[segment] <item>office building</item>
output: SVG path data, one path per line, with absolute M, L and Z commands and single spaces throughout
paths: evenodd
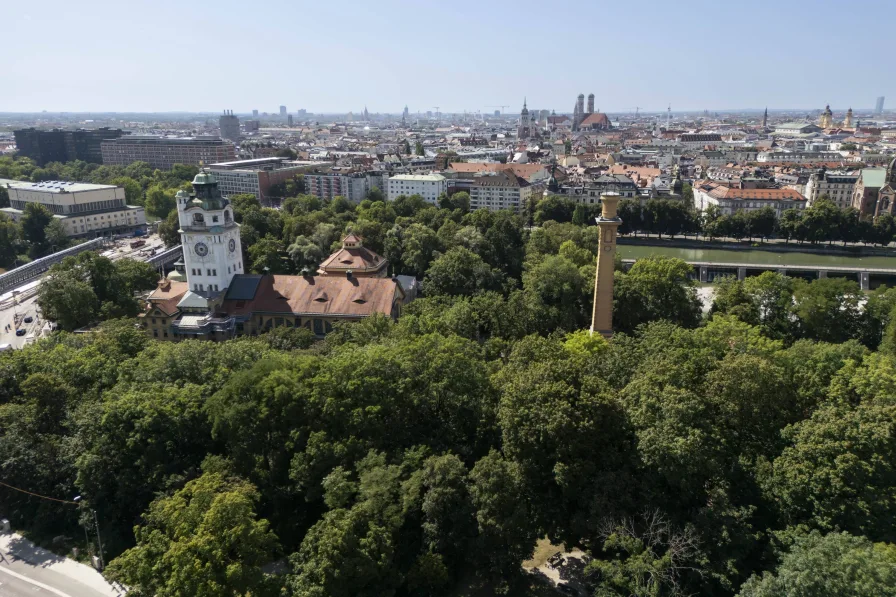
M 349 170 L 341 170 L 337 167 L 331 170 L 323 172 L 309 172 L 304 174 L 306 193 L 326 200 L 330 200 L 337 196 L 341 196 L 353 202 L 357 203 L 365 199 L 371 187 L 370 179 L 366 173 Z
M 271 191 L 271 187 L 285 182 L 301 174 L 312 166 L 296 164 L 281 156 L 255 159 L 241 160 L 212 164 L 207 168 L 216 178 L 220 192 L 225 198 L 238 194 L 252 194 L 264 205 L 278 204 L 280 197 L 273 197 Z
M 439 196 L 447 191 L 447 179 L 439 174 L 417 175 L 405 174 L 407 175 L 397 175 L 389 178 L 387 184 L 387 197 L 390 202 L 401 196 L 419 195 L 430 204 L 437 204 Z
M 281 105 L 279 108 L 280 115 L 281 117 L 285 117 L 287 114 L 287 108 L 285 105 Z
M 257 120 L 245 120 L 243 125 L 245 132 L 258 132 L 260 127 L 260 122 Z
M 258 110 L 253 108 L 252 113 L 253 118 L 257 118 L 258 116 Z
M 287 123 L 288 127 L 292 127 L 294 122 L 293 119 L 293 115 L 289 114 L 288 116 L 287 114 Z
M 78 160 L 94 163 L 102 163 L 101 144 L 103 140 L 119 138 L 124 133 L 119 129 L 100 128 L 96 129 L 62 130 L 58 129 L 44 130 L 30 128 L 13 131 L 19 155 L 32 159 L 40 166 L 53 162 L 64 162 Z
M 28 203 L 38 203 L 45 206 L 63 225 L 68 236 L 75 237 L 90 237 L 111 235 L 146 228 L 144 207 L 126 205 L 124 188 L 118 186 L 56 181 L 34 182 L 8 182 L 4 184 L 9 195 L 10 207 L 0 210 L 16 222 L 21 218 Z
M 232 141 L 239 141 L 240 137 L 240 122 L 238 117 L 231 111 L 227 110 L 219 118 L 220 138 Z
M 884 107 L 885 96 L 879 96 L 876 101 L 875 110 L 875 115 L 882 115 Z
M 129 136 L 105 141 L 101 143 L 103 163 L 107 165 L 127 165 L 135 161 L 147 162 L 151 167 L 166 170 L 176 164 L 195 165 L 233 161 L 236 157 L 234 143 L 212 136 L 183 137 L 138 136 Z

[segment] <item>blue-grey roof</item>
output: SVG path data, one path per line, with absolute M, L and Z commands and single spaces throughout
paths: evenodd
M 252 300 L 255 296 L 257 290 L 262 277 L 261 275 L 249 274 L 238 274 L 233 277 L 231 281 L 225 296 L 225 300 Z

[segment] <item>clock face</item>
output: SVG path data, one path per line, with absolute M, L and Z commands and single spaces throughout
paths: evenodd
M 236 246 L 236 244 L 235 239 L 230 239 L 228 246 L 231 253 L 235 252 Z
M 201 257 L 208 255 L 209 250 L 207 245 L 202 242 L 197 242 L 194 246 L 194 250 L 197 255 Z

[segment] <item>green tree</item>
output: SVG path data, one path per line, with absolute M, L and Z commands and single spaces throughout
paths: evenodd
M 159 225 L 158 232 L 166 247 L 173 247 L 181 244 L 181 240 L 179 232 L 180 227 L 179 222 L 179 217 L 176 209 L 171 211 Z
M 146 192 L 145 207 L 147 214 L 153 215 L 159 218 L 166 218 L 170 212 L 176 208 L 175 197 L 175 191 L 158 184 L 154 184 L 148 188 Z
M 428 296 L 445 295 L 468 295 L 500 288 L 503 277 L 499 271 L 493 269 L 477 255 L 462 247 L 454 247 L 434 260 L 426 272 L 423 282 L 423 290 Z
M 534 221 L 537 225 L 541 225 L 550 220 L 562 223 L 567 222 L 571 222 L 575 208 L 575 204 L 570 200 L 560 196 L 552 195 L 537 202 L 534 213 Z
M 701 310 L 700 300 L 697 296 L 694 282 L 688 277 L 692 270 L 691 266 L 681 260 L 667 257 L 649 257 L 637 261 L 627 273 L 617 272 L 614 293 L 614 326 L 617 330 L 629 333 L 642 324 L 654 320 L 665 319 L 685 327 L 695 327 L 699 321 Z
M 275 238 L 270 236 L 266 236 L 249 247 L 249 253 L 252 271 L 256 273 L 265 273 L 278 274 L 287 273 L 287 268 L 283 256 L 284 250 L 281 242 Z
M 25 207 L 21 222 L 22 230 L 22 234 L 25 240 L 32 244 L 34 254 L 41 256 L 47 251 L 48 247 L 46 236 L 46 231 L 47 227 L 53 219 L 53 215 L 44 205 L 37 203 L 28 203 Z
M 780 564 L 775 571 L 753 576 L 741 588 L 738 597 L 776 597 L 785 595 L 823 597 L 871 597 L 896 595 L 896 549 L 891 545 L 875 544 L 863 537 L 856 537 L 844 532 L 825 535 L 813 532 L 795 540 L 787 552 L 782 555 Z
M 78 272 L 71 270 L 51 270 L 50 275 L 43 280 L 38 289 L 37 302 L 46 318 L 57 323 L 64 330 L 71 331 L 89 323 L 95 318 L 99 306 L 97 296 L 90 284 L 82 279 Z
M 139 182 L 128 176 L 113 178 L 110 184 L 123 187 L 125 191 L 125 199 L 128 205 L 144 205 L 143 189 Z
M 169 497 L 162 497 L 153 502 L 145 516 L 145 524 L 136 528 L 137 545 L 111 562 L 106 573 L 108 577 L 129 587 L 140 595 L 177 596 L 186 594 L 212 597 L 239 594 L 276 595 L 276 583 L 261 570 L 261 566 L 273 560 L 278 541 L 268 528 L 268 521 L 256 519 L 255 506 L 260 497 L 252 485 L 236 479 L 227 479 L 218 473 L 206 473 Z
M 50 250 L 54 252 L 62 250 L 68 247 L 70 240 L 62 222 L 54 218 L 47 226 L 45 230 L 45 234 L 46 242 Z
M 821 278 L 810 283 L 800 280 L 795 282 L 793 296 L 794 303 L 793 311 L 797 318 L 799 333 L 804 337 L 830 342 L 843 342 L 852 337 L 860 337 L 860 304 L 864 297 L 857 283 L 843 278 Z
M 423 156 L 425 155 L 425 151 L 423 146 L 421 142 L 417 141 L 415 147 L 415 154 L 418 156 Z

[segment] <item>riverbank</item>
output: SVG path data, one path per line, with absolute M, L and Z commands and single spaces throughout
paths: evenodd
M 644 236 L 620 235 L 617 241 L 619 245 L 649 246 L 653 247 L 710 250 L 741 251 L 765 251 L 775 253 L 798 253 L 852 257 L 862 257 L 875 256 L 896 258 L 896 248 L 869 246 L 858 244 L 848 244 L 844 246 L 840 244 L 799 244 L 795 241 L 786 243 L 781 239 L 772 239 L 761 243 L 757 241 L 715 240 L 678 237 L 673 239 L 654 236 Z

